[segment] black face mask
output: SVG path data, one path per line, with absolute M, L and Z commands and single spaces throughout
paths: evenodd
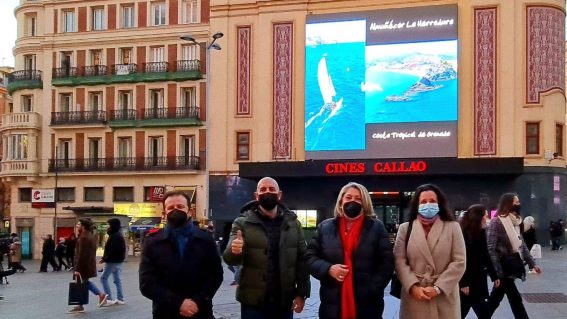
M 176 228 L 184 226 L 188 219 L 188 217 L 187 212 L 182 211 L 177 209 L 173 209 L 167 216 L 167 219 L 168 225 L 172 226 L 170 227 Z
M 519 205 L 513 205 L 512 210 L 513 211 L 517 213 L 519 216 L 521 213 L 521 205 L 517 204 Z
M 265 209 L 269 211 L 275 208 L 278 202 L 278 194 L 276 193 L 265 193 L 260 195 L 259 196 L 259 204 Z
M 360 203 L 353 201 L 349 202 L 347 202 L 343 204 L 343 211 L 346 216 L 350 218 L 354 218 L 360 215 L 362 210 L 362 206 Z

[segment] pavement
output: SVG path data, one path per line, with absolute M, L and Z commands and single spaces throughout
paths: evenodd
M 96 307 L 96 296 L 90 295 L 90 304 L 85 306 L 86 313 L 69 315 L 67 309 L 68 284 L 72 277 L 70 272 L 58 272 L 38 273 L 39 261 L 23 261 L 28 271 L 22 274 L 18 273 L 8 277 L 9 284 L 0 285 L 0 295 L 4 295 L 4 300 L 0 301 L 0 317 L 4 319 L 65 318 L 100 318 L 105 319 L 124 318 L 151 319 L 151 302 L 140 294 L 138 287 L 138 267 L 139 257 L 130 257 L 124 265 L 123 282 L 126 304 L 118 306 Z M 525 282 L 516 281 L 519 289 L 523 293 L 554 293 L 567 294 L 567 250 L 549 251 L 549 247 L 544 247 L 542 252 L 543 258 L 537 261 L 543 269 L 543 274 L 529 275 Z M 225 268 L 225 279 L 214 299 L 214 310 L 216 318 L 240 318 L 240 305 L 234 298 L 236 286 L 230 286 L 233 274 Z M 531 303 L 524 301 L 527 311 L 531 318 L 567 319 L 567 297 L 560 303 L 550 303 L 549 298 L 542 303 Z M 306 302 L 306 306 L 302 314 L 295 314 L 293 318 L 316 318 L 319 305 L 319 282 L 312 278 L 312 295 Z M 399 300 L 392 297 L 386 292 L 384 319 L 399 318 Z M 506 298 L 492 318 L 497 319 L 509 319 L 513 317 Z M 476 318 L 472 311 L 466 319 Z M 101 288 L 98 278 L 93 281 Z

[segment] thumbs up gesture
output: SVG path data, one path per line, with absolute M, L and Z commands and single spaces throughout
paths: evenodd
M 241 230 L 238 230 L 237 233 L 235 240 L 234 238 L 231 244 L 231 250 L 232 254 L 237 255 L 238 255 L 242 254 L 244 245 L 244 242 Z

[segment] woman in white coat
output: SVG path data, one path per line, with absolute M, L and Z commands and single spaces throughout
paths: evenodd
M 466 258 L 465 244 L 459 224 L 454 221 L 454 216 L 448 208 L 446 197 L 438 187 L 432 184 L 418 186 L 411 200 L 409 222 L 401 225 L 398 232 L 394 249 L 396 271 L 402 285 L 400 315 L 401 319 L 460 319 L 459 281 L 465 272 Z

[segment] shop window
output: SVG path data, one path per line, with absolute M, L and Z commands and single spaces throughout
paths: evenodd
M 18 189 L 19 197 L 19 202 L 31 202 L 31 197 L 32 189 L 30 188 L 20 188 Z
M 237 150 L 236 159 L 239 161 L 245 161 L 250 160 L 250 132 L 237 132 L 236 134 L 237 146 Z
M 303 228 L 314 228 L 316 227 L 317 219 L 317 210 L 293 210 L 293 211 L 297 216 L 297 218 Z
M 134 200 L 134 188 L 132 187 L 114 187 L 113 190 L 113 199 L 114 201 L 123 202 L 133 202 Z
M 56 193 L 57 201 L 60 202 L 70 202 L 75 201 L 75 188 L 71 187 L 66 187 L 68 188 L 57 188 Z
M 104 201 L 104 188 L 102 187 L 85 187 L 84 190 L 84 201 Z
M 556 136 L 555 140 L 556 144 L 556 153 L 558 157 L 563 157 L 563 140 L 564 142 L 563 136 L 564 132 L 563 131 L 563 125 L 561 124 L 556 124 Z
M 526 123 L 526 154 L 539 154 L 540 152 L 540 147 L 539 143 L 540 139 L 540 124 L 538 123 Z

